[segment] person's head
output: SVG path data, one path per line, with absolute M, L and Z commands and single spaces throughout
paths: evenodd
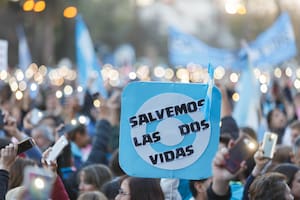
M 53 130 L 49 127 L 45 125 L 40 125 L 32 129 L 31 135 L 32 137 L 35 141 L 38 147 L 43 151 L 44 151 L 53 143 L 55 139 L 54 140 Z
M 286 176 L 288 186 L 290 187 L 292 193 L 295 198 L 296 199 L 300 199 L 300 168 L 297 166 L 293 164 L 287 163 L 283 163 L 285 164 L 280 164 L 276 166 L 272 171 L 280 173 Z
M 287 124 L 287 119 L 286 115 L 283 111 L 278 108 L 274 108 L 273 110 L 269 111 L 269 113 L 267 115 L 267 121 L 268 127 L 271 131 L 273 130 L 285 128 Z
M 81 194 L 80 195 L 77 199 L 78 200 L 108 200 L 105 195 L 101 192 L 97 191 L 88 191 L 90 192 L 85 192 Z
M 271 172 L 255 178 L 249 189 L 249 199 L 252 200 L 267 200 L 265 199 L 272 200 L 293 200 L 293 197 L 290 189 L 286 182 L 286 177 L 282 174 L 274 172 Z
M 105 183 L 102 187 L 102 191 L 108 199 L 109 200 L 114 200 L 117 195 L 118 195 L 120 186 L 120 179 L 118 178 L 116 178 L 110 181 Z
M 23 182 L 24 174 L 24 170 L 26 166 L 32 166 L 36 165 L 35 161 L 31 160 L 32 159 L 22 158 L 18 157 L 11 167 L 10 174 L 10 176 L 8 186 L 9 189 L 12 189 L 16 187 L 21 186 L 22 182 Z
M 101 191 L 101 186 L 102 188 L 103 184 L 111 180 L 112 176 L 110 171 L 108 167 L 102 164 L 91 164 L 93 165 L 89 165 L 81 169 L 81 170 L 79 173 L 79 179 L 80 183 L 79 184 L 79 188 L 80 192 L 93 191 Z
M 125 173 L 120 166 L 119 159 L 119 151 L 117 148 L 113 153 L 109 163 L 109 167 L 111 170 L 114 176 L 120 176 L 125 175 Z
M 226 148 L 230 140 L 236 140 L 239 136 L 239 129 L 237 124 L 235 120 L 230 116 L 226 116 L 221 119 L 220 134 L 220 145 L 224 145 Z
M 139 178 L 135 177 L 125 176 L 121 181 L 121 183 L 119 193 L 116 197 L 115 200 L 141 200 L 139 199 L 148 200 L 154 200 L 152 199 L 159 200 L 164 200 L 164 194 L 161 188 L 160 183 L 158 179 L 144 178 Z
M 203 179 L 201 180 L 190 180 L 189 185 L 190 190 L 195 200 L 199 199 L 203 200 L 207 199 L 206 192 L 207 188 L 208 188 L 211 181 L 211 179 Z
M 293 163 L 294 163 L 299 166 L 300 166 L 300 136 L 299 136 L 295 139 L 295 143 L 293 145 L 293 156 L 294 154 L 293 160 L 294 158 Z
M 297 120 L 290 124 L 290 127 L 289 125 L 291 132 L 291 143 L 294 144 L 297 137 L 300 136 L 300 121 Z
M 83 148 L 87 146 L 90 142 L 90 138 L 88 132 L 87 134 L 86 126 L 84 124 L 80 124 L 75 126 L 68 134 L 69 137 L 71 141 L 75 143 L 79 148 Z

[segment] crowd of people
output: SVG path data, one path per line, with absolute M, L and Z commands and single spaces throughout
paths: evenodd
M 4 83 L 0 83 L 0 106 L 1 110 L 0 121 L 0 199 L 12 199 L 95 200 L 135 200 L 139 199 L 152 200 L 203 200 L 246 199 L 255 200 L 300 199 L 300 95 L 292 93 L 288 87 L 274 83 L 269 98 L 261 97 L 261 110 L 266 112 L 258 112 L 261 118 L 260 130 L 274 132 L 278 137 L 275 154 L 272 158 L 265 158 L 261 143 L 261 137 L 259 132 L 250 127 L 238 127 L 235 120 L 232 116 L 233 105 L 228 95 L 230 91 L 223 85 L 217 85 L 222 95 L 220 138 L 219 148 L 212 163 L 206 163 L 212 166 L 212 176 L 202 180 L 162 179 L 132 177 L 126 174 L 119 165 L 119 155 L 118 144 L 119 140 L 120 102 L 122 88 L 111 88 L 107 99 L 102 98 L 99 94 L 91 94 L 86 90 L 83 101 L 75 94 L 60 98 L 56 98 L 54 88 L 49 87 L 40 92 L 36 98 L 31 98 L 27 91 L 22 100 L 17 100 L 11 91 L 10 87 Z M 255 153 L 241 163 L 237 172 L 232 173 L 224 166 L 230 151 L 242 135 L 247 135 L 260 144 Z M 55 161 L 46 161 L 52 150 L 51 146 L 63 135 L 68 138 L 69 143 Z M 18 143 L 30 137 L 34 139 L 35 144 L 31 149 L 18 154 Z M 95 100 L 99 101 L 101 105 L 94 105 Z

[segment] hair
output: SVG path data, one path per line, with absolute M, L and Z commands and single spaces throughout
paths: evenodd
M 279 173 L 275 172 L 270 172 L 272 173 L 267 173 L 261 176 L 257 177 L 251 185 L 249 189 L 249 199 L 252 200 L 264 200 L 266 199 L 271 200 L 286 199 L 285 194 L 287 186 L 285 180 L 286 182 L 286 177 L 283 175 Z
M 78 200 L 108 200 L 106 196 L 101 192 L 97 191 L 88 191 L 90 192 L 85 192 L 80 195 L 77 199 Z
M 115 179 L 114 179 L 110 181 L 105 183 L 102 187 L 102 191 L 106 196 L 108 199 L 109 200 L 114 200 L 115 198 L 118 194 L 120 186 L 120 180 L 121 179 L 117 178 Z
M 110 168 L 114 176 L 121 176 L 125 175 L 125 173 L 120 166 L 119 159 L 119 151 L 117 148 L 113 153 L 110 160 L 109 164 L 109 168 Z
M 191 192 L 193 197 L 196 198 L 196 197 L 198 193 L 194 185 L 195 183 L 200 182 L 198 183 L 203 183 L 207 180 L 209 179 L 203 179 L 201 180 L 190 180 L 189 183 L 189 188 Z
M 9 178 L 8 189 L 12 189 L 22 185 L 23 180 L 24 176 L 24 170 L 26 166 L 32 166 L 36 165 L 36 162 L 33 160 L 25 158 L 18 157 L 11 167 L 10 174 L 9 173 Z
M 276 150 L 273 157 L 271 164 L 266 168 L 267 172 L 270 172 L 274 170 L 278 164 L 287 163 L 292 163 L 291 160 L 292 151 L 293 151 L 292 147 L 284 145 L 277 145 Z
M 299 135 L 296 139 L 294 144 L 293 145 L 293 153 L 296 155 L 298 152 L 299 147 L 300 149 L 300 137 Z
M 159 179 L 146 178 L 142 178 L 132 177 L 126 175 L 122 178 L 121 183 L 126 180 L 128 180 L 130 192 L 130 200 L 141 200 L 139 199 L 148 200 L 164 200 L 164 194 L 160 185 Z
M 292 183 L 296 174 L 300 169 L 299 167 L 293 164 L 288 163 L 278 164 L 272 171 L 275 172 L 277 172 L 282 174 L 286 176 L 287 180 L 287 183 L 291 189 L 292 187 Z
M 68 134 L 71 141 L 74 141 L 77 133 L 78 133 L 82 135 L 87 134 L 86 127 L 84 124 L 80 124 L 76 126 L 69 131 Z
M 244 133 L 248 135 L 254 139 L 257 140 L 257 134 L 253 128 L 249 127 L 241 127 L 240 130 Z
M 42 133 L 42 134 L 48 141 L 53 142 L 54 142 L 55 139 L 53 133 L 52 129 L 50 127 L 46 125 L 39 125 L 33 129 L 36 131 L 38 131 Z
M 80 174 L 84 173 L 84 180 L 86 183 L 94 185 L 97 189 L 97 190 L 101 191 L 103 184 L 111 180 L 112 179 L 112 175 L 110 169 L 106 166 L 102 164 L 91 164 L 93 165 L 89 165 L 81 169 Z

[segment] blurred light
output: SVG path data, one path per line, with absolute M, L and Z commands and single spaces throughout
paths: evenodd
M 299 67 L 296 71 L 296 77 L 300 79 L 300 69 Z
M 261 92 L 265 94 L 265 92 L 266 94 L 268 90 L 268 86 L 266 84 L 262 84 L 260 87 Z
M 203 74 L 202 70 L 195 70 L 190 76 L 190 80 L 193 82 L 200 82 L 202 80 L 203 76 L 202 74 Z
M 245 15 L 247 12 L 246 8 L 245 7 L 245 6 L 240 4 L 239 6 L 238 4 L 237 13 L 241 15 Z
M 109 79 L 115 81 L 119 79 L 119 72 L 117 70 L 113 69 L 111 71 L 110 69 L 109 75 Z M 93 73 L 96 74 L 98 73 Z
M 239 77 L 237 73 L 231 73 L 230 77 L 229 77 L 231 82 L 236 83 L 238 82 Z
M 95 99 L 93 102 L 94 107 L 99 108 L 101 105 L 101 103 L 99 99 Z
M 287 67 L 285 71 L 285 73 L 287 77 L 291 77 L 292 75 L 292 69 L 289 67 Z
M 60 99 L 61 97 L 62 99 L 63 95 L 62 91 L 58 90 L 56 92 L 56 98 Z
M 36 91 L 37 89 L 37 84 L 36 83 L 32 83 L 30 86 L 30 90 L 32 91 Z
M 165 69 L 163 67 L 159 66 L 158 66 L 154 68 L 154 76 L 158 77 L 156 78 L 160 78 L 164 77 L 165 73 Z
M 144 66 L 140 66 L 137 70 L 136 73 L 138 78 L 142 80 L 147 80 L 149 77 L 150 69 L 149 71 L 149 66 L 143 65 Z
M 23 5 L 23 10 L 29 12 L 27 11 L 32 11 L 34 7 L 35 3 L 34 0 L 26 0 Z
M 21 91 L 25 91 L 27 87 L 27 83 L 25 81 L 21 81 L 19 84 L 19 90 Z
M 135 80 L 137 78 L 137 74 L 134 72 L 130 72 L 128 75 L 129 79 L 131 80 Z
M 44 189 L 45 185 L 45 183 L 43 179 L 39 177 L 38 177 L 37 178 L 36 177 L 34 181 L 34 185 L 37 189 L 41 190 Z
M 300 89 L 300 80 L 298 79 L 297 78 L 294 82 L 294 86 L 296 89 Z
M 0 74 L 0 79 L 3 80 L 7 79 L 8 75 L 7 71 L 3 70 L 2 70 Z
M 67 96 L 72 94 L 73 93 L 73 89 L 70 85 L 66 85 L 64 88 L 64 94 L 67 95 Z
M 68 75 L 69 69 L 65 66 L 62 67 L 58 69 L 57 70 L 60 75 L 60 76 L 64 77 Z
M 237 3 L 233 2 L 226 2 L 225 5 L 225 11 L 229 14 L 236 14 L 238 7 Z
M 115 80 L 109 80 L 109 84 L 114 87 L 115 87 L 119 86 L 121 82 L 120 81 L 119 79 Z M 144 78 L 144 80 L 145 80 L 145 79 Z
M 73 81 L 74 80 L 77 78 L 77 72 L 73 70 L 68 70 L 68 72 L 65 77 L 65 79 Z
M 16 81 L 12 82 L 10 80 L 10 84 L 9 82 L 11 90 L 14 92 L 18 90 L 18 83 Z
M 45 10 L 46 6 L 46 5 L 45 1 L 41 0 L 42 1 L 37 1 L 34 6 L 34 11 L 37 12 L 41 12 Z
M 23 70 L 17 69 L 15 72 L 16 79 L 19 81 L 22 81 L 24 78 L 24 73 L 21 71 Z
M 259 82 L 262 84 L 266 84 L 267 82 L 267 76 L 265 74 L 261 74 L 259 78 Z
M 254 150 L 256 148 L 256 144 L 253 142 L 249 142 L 249 144 L 247 145 L 249 149 Z
M 32 78 L 33 74 L 34 76 L 34 71 L 30 68 L 28 68 L 25 72 L 25 77 L 28 79 Z
M 79 93 L 83 91 L 83 87 L 82 86 L 78 86 L 77 88 L 77 92 L 79 92 Z
M 63 14 L 65 18 L 74 18 L 77 14 L 77 8 L 73 6 L 68 6 L 70 7 L 65 8 Z
M 137 5 L 142 7 L 152 5 L 150 4 L 154 3 L 154 0 L 136 0 L 136 3 Z
M 34 81 L 38 83 L 38 84 L 42 84 L 44 80 L 43 76 L 38 72 L 39 73 L 35 73 L 34 76 Z
M 261 76 L 261 71 L 257 68 L 254 69 L 254 74 L 257 80 L 258 78 L 259 80 L 260 74 Z
M 70 122 L 71 124 L 75 126 L 76 124 L 77 126 L 77 120 L 76 119 L 72 119 Z
M 36 63 L 31 63 L 33 64 L 30 64 L 28 68 L 31 69 L 34 73 L 38 71 L 38 67 Z
M 173 69 L 169 68 L 168 67 L 165 71 L 165 77 L 167 80 L 171 80 L 174 76 L 174 72 Z
M 55 79 L 51 81 L 52 84 L 56 86 L 62 86 L 64 84 L 64 80 L 61 76 L 60 78 Z
M 87 117 L 83 116 L 82 114 L 81 116 L 79 116 L 78 120 L 80 124 L 86 124 L 88 121 Z
M 184 68 L 181 68 L 177 70 L 176 73 L 176 77 L 181 80 L 185 79 L 189 79 L 189 74 L 188 70 Z
M 238 93 L 236 91 L 232 96 L 233 101 L 237 102 L 238 100 L 239 102 L 240 97 Z
M 219 66 L 215 69 L 214 74 L 214 78 L 218 80 L 222 79 L 223 78 L 225 74 L 225 70 L 224 67 L 220 66 Z
M 274 76 L 277 78 L 280 78 L 282 76 L 282 72 L 280 68 L 276 67 L 278 68 L 275 68 L 274 72 Z
M 38 70 L 41 75 L 46 76 L 47 72 L 47 67 L 45 65 L 41 65 Z
M 22 92 L 18 90 L 17 92 L 16 90 L 15 96 L 17 100 L 21 100 L 23 97 L 23 93 Z

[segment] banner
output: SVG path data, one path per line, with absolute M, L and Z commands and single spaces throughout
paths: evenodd
M 273 24 L 272 26 L 258 36 L 255 41 L 249 43 L 249 47 L 251 51 L 252 57 L 251 62 L 254 67 L 258 66 L 271 66 L 279 64 L 293 57 L 297 54 L 297 49 L 292 25 L 288 14 L 283 12 Z M 241 57 L 246 54 L 246 50 L 242 49 Z
M 18 45 L 18 51 L 19 63 L 19 67 L 24 73 L 28 67 L 32 62 L 30 51 L 28 45 L 25 34 L 24 29 L 20 24 L 17 28 L 17 34 L 19 42 Z
M 230 51 L 222 49 L 211 47 L 192 36 L 179 31 L 174 28 L 169 28 L 169 59 L 171 64 L 175 66 L 182 65 L 184 66 L 190 63 L 201 64 L 199 65 L 207 66 L 210 62 L 212 66 L 216 66 L 220 65 L 226 68 L 239 68 L 241 64 L 238 58 L 238 51 Z
M 181 65 L 185 66 L 190 63 L 194 63 L 206 66 L 210 62 L 214 67 L 220 65 L 226 68 L 238 69 L 243 69 L 247 64 L 247 52 L 243 47 L 240 50 L 232 51 L 225 50 L 212 47 L 204 43 L 192 36 L 179 31 L 173 28 L 170 28 L 169 33 L 169 60 L 172 65 L 176 66 Z M 252 64 L 254 67 L 258 66 L 270 66 L 279 64 L 295 56 L 297 52 L 294 33 L 293 32 L 293 28 L 289 17 L 287 13 L 282 13 L 271 27 L 259 35 L 255 41 L 249 43 L 249 47 L 253 55 Z
M 125 172 L 132 176 L 159 178 L 171 178 L 200 179 L 212 176 L 211 163 L 218 148 L 219 140 L 219 129 L 220 117 L 221 95 L 219 91 L 215 86 L 211 87 L 207 84 L 160 83 L 158 82 L 133 82 L 124 89 L 122 94 L 120 142 L 120 165 Z M 209 116 L 206 115 L 209 107 Z
M 5 70 L 5 71 L 7 70 L 8 62 L 8 42 L 5 40 L 1 40 L 0 38 L 0 71 Z
M 101 72 L 101 67 L 95 53 L 93 44 L 88 30 L 81 16 L 77 14 L 76 21 L 75 37 L 76 41 L 76 56 L 77 60 L 78 80 L 78 84 L 85 89 L 89 89 L 91 93 L 99 92 L 103 98 L 107 98 L 107 92 L 104 86 L 102 77 Z

